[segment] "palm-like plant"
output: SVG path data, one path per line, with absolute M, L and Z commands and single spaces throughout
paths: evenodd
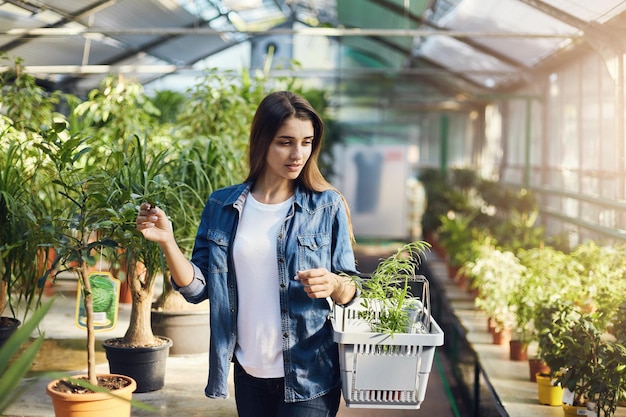
M 153 154 L 149 152 L 147 141 L 136 137 L 128 144 L 127 153 L 116 152 L 108 159 L 111 179 L 107 203 L 109 207 L 114 231 L 113 237 L 117 243 L 121 260 L 126 267 L 127 274 L 126 278 L 132 294 L 132 304 L 130 322 L 122 343 L 127 346 L 153 346 L 155 342 L 150 323 L 150 317 L 154 287 L 158 274 L 166 275 L 165 262 L 160 246 L 153 242 L 146 242 L 142 235 L 136 230 L 136 219 L 138 207 L 142 202 L 147 201 L 164 209 L 173 211 L 184 210 L 184 200 L 180 199 L 179 188 L 186 186 L 179 182 L 169 182 L 168 176 L 171 161 L 166 150 Z M 138 263 L 142 265 L 141 269 L 137 268 Z
M 18 308 L 23 310 L 23 320 L 39 301 L 43 285 L 38 285 L 38 275 L 41 271 L 37 261 L 43 251 L 40 232 L 40 222 L 46 200 L 38 197 L 38 193 L 42 190 L 39 178 L 44 169 L 44 159 L 35 145 L 39 140 L 40 125 L 51 125 L 54 118 L 58 116 L 54 111 L 61 95 L 55 93 L 47 93 L 37 84 L 34 78 L 24 72 L 21 59 L 15 59 L 11 64 L 9 70 L 0 74 L 0 84 L 2 99 L 0 122 L 0 175 L 0 258 L 0 315 L 8 305 L 14 318 L 18 313 Z M 3 60 L 5 54 L 0 54 Z
M 39 298 L 41 288 L 37 284 L 38 277 L 37 258 L 39 244 L 37 231 L 39 213 L 36 206 L 38 202 L 30 187 L 37 168 L 36 166 L 29 167 L 25 165 L 24 149 L 28 144 L 10 141 L 6 146 L 6 153 L 0 154 L 0 214 L 0 221 L 3 225 L 0 229 L 0 315 L 4 310 L 8 303 L 12 316 L 16 318 L 18 306 L 24 307 L 24 317 Z M 6 133 L 13 128 L 7 127 Z

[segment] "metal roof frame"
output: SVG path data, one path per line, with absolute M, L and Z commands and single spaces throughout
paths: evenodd
M 208 57 L 262 36 L 281 35 L 325 37 L 339 41 L 344 49 L 369 56 L 368 60 L 377 64 L 336 68 L 345 77 L 395 77 L 402 82 L 426 84 L 448 97 L 468 92 L 477 96 L 508 91 L 527 79 L 532 72 L 582 44 L 590 45 L 607 57 L 626 51 L 626 29 L 611 22 L 623 22 L 626 11 L 626 0 L 597 0 L 591 3 L 584 0 L 479 0 L 390 0 L 197 0 L 193 2 L 177 0 L 5 0 L 0 2 L 0 52 L 23 59 L 26 70 L 64 90 L 80 93 L 85 89 L 96 85 L 107 73 L 131 73 L 140 82 L 145 84 L 169 74 L 202 71 L 195 65 Z M 523 18 L 539 20 L 546 24 L 539 29 Z M 316 69 L 303 69 L 296 75 L 319 74 Z M 370 8 L 377 14 L 372 18 L 361 8 Z M 492 6 L 488 11 L 479 9 L 486 2 Z M 515 21 L 506 15 L 510 11 L 516 11 Z M 501 27 L 499 23 L 509 20 L 509 27 Z M 267 13 L 261 18 L 260 8 L 267 8 Z

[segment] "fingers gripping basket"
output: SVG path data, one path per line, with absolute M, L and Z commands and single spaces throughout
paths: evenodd
M 415 321 L 410 332 L 389 334 L 372 332 L 369 323 L 360 318 L 365 310 L 364 306 L 359 300 L 347 307 L 335 306 L 333 317 L 334 339 L 339 347 L 342 387 L 343 396 L 347 407 L 362 408 L 419 409 L 424 399 L 436 347 L 443 345 L 444 335 L 440 327 L 431 316 L 428 281 L 422 275 L 413 279 L 422 284 L 422 297 L 414 299 L 412 303 L 416 309 L 413 315 Z

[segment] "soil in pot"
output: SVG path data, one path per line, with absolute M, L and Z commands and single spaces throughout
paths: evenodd
M 114 391 L 115 396 L 105 393 L 91 391 L 63 380 L 56 380 L 49 383 L 46 388 L 46 392 L 51 398 L 54 406 L 55 416 L 60 417 L 86 416 L 93 417 L 120 417 L 131 416 L 131 406 L 130 399 L 137 386 L 133 379 L 122 375 L 97 375 L 99 386 Z M 84 374 L 73 377 L 80 379 L 88 379 Z
M 98 386 L 111 391 L 118 390 L 130 385 L 131 381 L 126 377 L 118 375 L 97 375 Z M 78 394 L 93 393 L 93 391 L 87 388 L 74 384 L 67 380 L 58 380 L 52 384 L 51 389 L 57 392 L 72 394 Z M 87 381 L 86 377 L 83 376 L 76 379 L 81 379 Z
M 137 384 L 136 392 L 141 393 L 159 390 L 164 386 L 166 364 L 166 360 L 169 355 L 169 351 L 172 344 L 172 340 L 161 336 L 155 336 L 159 343 L 159 346 L 143 346 L 129 347 L 122 342 L 122 338 L 115 338 L 105 340 L 102 345 L 105 350 L 107 359 L 109 363 L 109 369 L 111 373 L 126 375 L 134 379 Z

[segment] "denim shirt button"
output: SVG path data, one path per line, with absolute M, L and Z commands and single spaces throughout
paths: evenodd
M 283 337 L 286 338 L 290 335 L 286 332 L 284 334 L 283 332 Z
M 286 284 L 285 283 L 281 283 L 280 286 L 281 288 L 285 288 L 286 286 Z
M 279 258 L 278 261 L 280 263 L 284 263 L 285 262 L 284 258 Z

